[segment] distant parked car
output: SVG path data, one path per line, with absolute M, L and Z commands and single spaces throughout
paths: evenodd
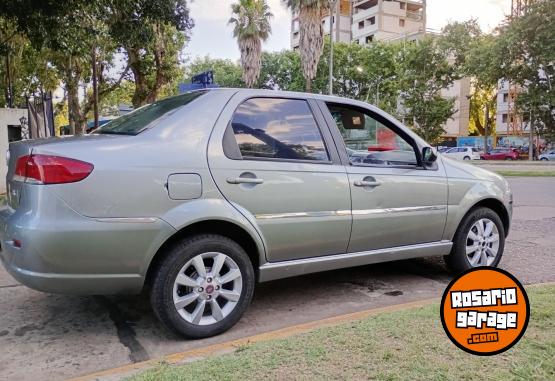
M 555 149 L 554 149 L 544 153 L 539 156 L 539 160 L 544 161 L 555 161 Z
M 498 148 L 490 151 L 490 152 L 480 155 L 481 160 L 516 160 L 520 157 L 518 151 L 512 149 L 504 148 Z
M 452 148 L 453 147 L 441 147 L 441 146 L 437 148 L 437 152 L 442 153 L 443 153 Z
M 461 160 L 480 160 L 480 152 L 477 148 L 471 147 L 454 147 L 443 152 L 442 154 L 450 158 Z

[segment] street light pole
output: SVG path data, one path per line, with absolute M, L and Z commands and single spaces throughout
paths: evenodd
M 330 7 L 329 17 L 330 27 L 330 34 L 329 32 L 330 40 L 330 51 L 329 74 L 329 95 L 333 95 L 333 58 L 334 60 L 333 53 L 333 25 L 334 11 L 336 10 L 337 0 L 328 0 Z

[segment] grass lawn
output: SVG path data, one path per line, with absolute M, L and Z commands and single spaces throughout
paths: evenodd
M 527 332 L 517 345 L 503 354 L 489 357 L 474 356 L 464 352 L 451 343 L 443 331 L 439 317 L 439 305 L 435 305 L 376 315 L 360 321 L 320 329 L 288 338 L 239 347 L 235 352 L 178 366 L 164 364 L 130 379 L 136 381 L 157 380 L 192 380 L 311 379 L 323 380 L 334 379 L 423 380 L 555 380 L 555 285 L 531 287 L 527 289 L 531 302 L 532 314 Z
M 555 177 L 555 171 L 516 171 L 506 170 L 508 171 L 500 170 L 495 170 L 495 172 L 503 176 L 512 177 Z

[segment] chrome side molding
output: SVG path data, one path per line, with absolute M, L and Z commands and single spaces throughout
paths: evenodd
M 96 218 L 95 220 L 99 222 L 110 223 L 155 223 L 157 220 L 157 218 L 151 217 L 139 217 L 129 218 L 115 217 L 113 218 Z
M 291 218 L 314 217 L 326 217 L 355 215 L 367 215 L 386 214 L 407 213 L 418 212 L 439 211 L 448 209 L 446 205 L 433 205 L 431 206 L 403 207 L 395 208 L 384 208 L 361 210 L 347 210 L 325 211 L 303 212 L 282 213 L 268 214 L 256 214 L 255 219 L 270 219 Z

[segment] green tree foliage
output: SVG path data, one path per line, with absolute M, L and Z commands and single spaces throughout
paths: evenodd
M 138 1 L 134 0 L 114 0 L 106 1 L 103 19 L 108 27 L 109 34 L 118 47 L 122 48 L 127 56 L 127 63 L 132 73 L 135 84 L 135 91 L 133 97 L 133 105 L 137 107 L 152 102 L 158 98 L 162 89 L 178 76 L 181 69 L 180 54 L 186 40 L 187 34 L 193 26 L 193 22 L 189 15 L 189 10 L 185 0 Z
M 298 52 L 290 50 L 284 50 L 280 52 L 262 52 L 261 72 L 258 83 L 258 87 L 268 89 L 294 91 L 303 91 L 305 86 L 305 80 L 302 74 L 300 56 Z
M 517 105 L 521 113 L 532 116 L 535 128 L 552 142 L 555 134 L 555 93 L 553 88 L 555 77 L 555 1 L 549 0 L 541 0 L 530 5 L 525 15 L 512 21 L 500 29 L 500 35 L 497 42 L 497 51 L 503 53 L 504 63 L 502 70 L 503 77 L 520 86 L 522 91 L 517 100 Z
M 38 50 L 33 47 L 26 36 L 18 32 L 14 23 L 0 17 L 0 57 L 3 57 L 0 61 L 0 106 L 5 107 L 8 105 L 8 79 L 11 79 L 12 91 L 12 105 L 17 106 L 26 107 L 26 97 L 31 95 L 40 91 L 49 91 L 53 90 L 58 86 L 59 80 L 56 70 L 48 65 L 48 52 L 43 49 Z
M 397 58 L 398 66 L 398 83 L 403 106 L 402 118 L 409 125 L 422 137 L 430 143 L 437 143 L 444 131 L 443 127 L 446 122 L 456 111 L 454 107 L 454 98 L 442 96 L 442 90 L 451 86 L 457 77 L 456 67 L 448 62 L 448 54 L 440 45 L 437 39 L 427 38 L 415 43 L 403 43 L 400 47 Z
M 205 57 L 198 57 L 196 58 L 186 65 L 185 72 L 184 82 L 189 83 L 191 82 L 192 76 L 202 72 L 212 70 L 214 73 L 214 79 L 217 84 L 223 87 L 237 88 L 244 87 L 244 83 L 242 80 L 242 70 L 240 65 L 228 59 L 214 59 L 207 56 Z

